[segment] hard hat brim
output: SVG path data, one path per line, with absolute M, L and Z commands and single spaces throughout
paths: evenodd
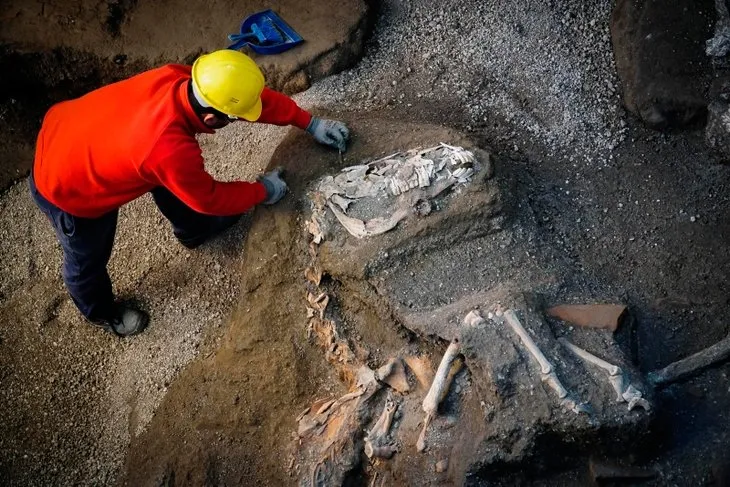
M 254 104 L 249 110 L 244 113 L 238 114 L 230 114 L 235 115 L 248 121 L 253 122 L 257 121 L 260 117 L 263 109 L 262 104 L 261 98 L 259 97 Z

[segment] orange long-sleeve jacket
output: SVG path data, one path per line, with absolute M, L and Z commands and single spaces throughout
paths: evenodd
M 37 190 L 54 205 L 75 216 L 93 218 L 111 211 L 159 186 L 164 186 L 192 209 L 202 213 L 222 216 L 242 213 L 266 199 L 265 187 L 259 182 L 218 182 L 205 171 L 201 150 L 195 137 L 196 133 L 214 133 L 196 116 L 188 99 L 186 82 L 191 78 L 191 67 L 179 65 L 167 65 L 93 91 L 79 98 L 54 105 L 45 116 L 37 141 L 33 173 Z M 312 117 L 288 97 L 266 87 L 261 95 L 263 110 L 258 122 L 280 125 L 293 125 L 305 130 Z

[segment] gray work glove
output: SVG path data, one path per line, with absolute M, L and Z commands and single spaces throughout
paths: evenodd
M 328 145 L 337 149 L 342 152 L 346 152 L 346 144 L 349 137 L 349 131 L 345 124 L 341 122 L 313 117 L 309 125 L 306 130 L 321 144 Z
M 257 181 L 261 182 L 266 187 L 267 199 L 262 203 L 266 205 L 271 205 L 276 203 L 284 197 L 288 190 L 288 188 L 285 182 L 282 178 L 282 170 L 278 168 L 258 177 Z

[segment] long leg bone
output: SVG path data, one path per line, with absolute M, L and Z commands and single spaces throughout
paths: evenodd
M 627 402 L 629 411 L 633 410 L 637 406 L 642 407 L 645 411 L 649 411 L 651 407 L 648 401 L 642 397 L 642 393 L 632 385 L 628 381 L 621 368 L 609 363 L 563 338 L 559 338 L 559 342 L 580 358 L 601 368 L 607 372 L 609 382 L 614 389 L 617 395 L 616 402 Z
M 422 404 L 422 408 L 426 415 L 423 428 L 419 437 L 417 444 L 417 449 L 420 453 L 425 450 L 425 437 L 427 429 L 437 412 L 440 398 L 447 385 L 447 379 L 452 363 L 459 353 L 460 345 L 457 338 L 451 342 L 444 355 L 438 368 L 431 387 Z
M 380 440 L 388 435 L 395 413 L 397 409 L 397 404 L 393 398 L 391 393 L 389 390 L 388 393 L 383 411 L 368 435 L 368 438 L 372 441 Z
M 512 329 L 520 338 L 522 342 L 538 363 L 540 367 L 542 375 L 542 380 L 548 384 L 556 393 L 564 406 L 576 413 L 589 413 L 588 409 L 583 405 L 576 402 L 569 394 L 558 378 L 552 365 L 532 339 L 520 322 L 514 310 L 510 309 L 503 312 L 503 315 L 508 324 Z M 496 315 L 499 316 L 500 312 L 499 310 Z
M 719 342 L 703 350 L 683 359 L 673 363 L 660 370 L 650 373 L 648 377 L 651 383 L 657 386 L 664 386 L 688 378 L 701 372 L 711 366 L 729 359 L 730 357 L 730 335 Z
M 617 395 L 616 402 L 624 402 L 623 394 L 626 388 L 625 379 L 623 372 L 620 367 L 611 364 L 570 342 L 563 338 L 559 338 L 559 342 L 580 358 L 597 366 L 607 372 L 609 381 Z

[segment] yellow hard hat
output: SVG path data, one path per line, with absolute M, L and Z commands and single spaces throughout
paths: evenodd
M 192 69 L 193 90 L 196 97 L 202 105 L 211 107 L 227 115 L 242 118 L 249 121 L 255 121 L 259 118 L 262 111 L 261 94 L 265 85 L 265 80 L 262 72 L 253 60 L 248 56 L 238 51 L 224 49 L 200 56 L 193 64 Z

